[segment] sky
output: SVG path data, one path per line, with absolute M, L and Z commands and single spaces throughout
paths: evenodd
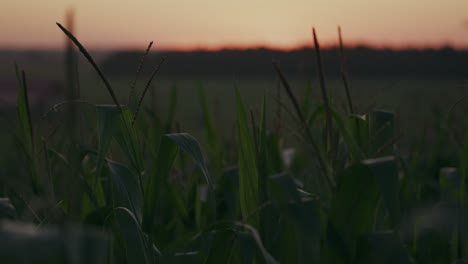
M 75 13 L 75 35 L 87 48 L 100 50 L 121 49 L 144 49 L 152 39 L 158 49 L 209 49 L 267 47 L 281 49 L 291 49 L 312 44 L 311 28 L 315 26 L 321 45 L 333 45 L 337 43 L 337 25 L 341 25 L 345 44 L 352 46 L 364 44 L 375 47 L 397 48 L 416 47 L 416 48 L 450 46 L 457 48 L 468 48 L 468 0 L 210 0 L 135 0 L 131 1 L 115 0 L 17 0 L 0 2 L 0 49 L 62 49 L 65 37 L 54 22 L 65 23 L 65 11 L 72 8 Z

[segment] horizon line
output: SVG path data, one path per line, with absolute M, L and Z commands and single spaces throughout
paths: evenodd
M 260 49 L 284 52 L 289 52 L 306 49 L 313 49 L 315 45 L 309 44 L 283 46 L 262 44 L 244 45 L 169 45 L 158 47 L 157 44 L 153 46 L 153 51 L 162 52 L 216 52 L 230 50 L 246 51 L 249 50 L 262 50 Z M 424 45 L 412 44 L 390 45 L 380 44 L 376 44 L 361 42 L 357 42 L 353 44 L 345 44 L 343 49 L 348 49 L 365 48 L 375 50 L 390 50 L 394 51 L 417 50 L 435 50 L 450 49 L 458 51 L 468 51 L 468 44 L 459 45 L 455 45 L 452 43 L 428 44 Z M 58 52 L 65 51 L 64 47 L 57 48 L 57 47 L 38 46 L 34 47 L 28 46 L 14 46 L 0 46 L 0 51 L 5 52 L 24 52 L 31 51 Z M 97 46 L 86 49 L 93 52 L 127 52 L 144 51 L 144 46 L 134 45 L 122 45 L 113 48 Z M 339 45 L 335 43 L 326 43 L 320 45 L 322 50 L 340 49 Z

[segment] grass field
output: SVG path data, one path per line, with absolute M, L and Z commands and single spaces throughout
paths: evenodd
M 465 118 L 466 104 L 460 101 L 466 93 L 466 80 L 405 80 L 399 79 L 351 80 L 350 85 L 351 101 L 345 98 L 342 82 L 330 79 L 326 87 L 319 85 L 320 74 L 309 83 L 305 80 L 289 81 L 280 68 L 271 67 L 278 75 L 270 80 L 186 77 L 176 80 L 157 79 L 146 87 L 154 88 L 143 97 L 143 81 L 139 82 L 135 98 L 129 98 L 131 78 L 120 77 L 107 82 L 107 77 L 81 72 L 79 84 L 82 103 L 59 106 L 44 117 L 29 107 L 27 73 L 17 69 L 18 92 L 16 108 L 2 110 L 9 121 L 3 120 L 7 141 L 0 160 L 0 261 L 7 263 L 369 263 L 466 263 L 468 256 L 468 215 L 467 211 L 468 143 Z M 89 59 L 88 69 L 100 70 L 80 43 L 65 29 L 59 25 Z
M 407 138 L 407 142 L 419 137 L 422 129 L 432 130 L 439 115 L 446 115 L 450 108 L 454 104 L 461 98 L 468 95 L 468 79 L 445 79 L 439 80 L 407 79 L 387 77 L 389 78 L 350 80 L 351 93 L 358 112 L 363 113 L 371 109 L 381 109 L 396 112 L 399 116 L 400 128 Z M 156 109 L 161 113 L 168 112 L 170 95 L 174 85 L 177 89 L 177 101 L 182 106 L 176 110 L 175 117 L 187 130 L 199 136 L 202 129 L 202 116 L 198 91 L 200 86 L 204 88 L 207 98 L 223 133 L 228 133 L 236 120 L 235 103 L 232 99 L 236 87 L 241 91 L 247 107 L 259 112 L 261 99 L 265 94 L 269 108 L 269 116 L 273 119 L 277 108 L 278 88 L 278 80 L 273 78 L 269 79 L 264 78 L 248 79 L 196 77 L 187 76 L 176 80 L 157 79 L 152 86 Z M 290 82 L 297 95 L 301 97 L 309 87 L 312 91 L 309 99 L 314 103 L 319 104 L 321 99 L 318 78 L 308 80 L 294 80 Z M 345 91 L 341 80 L 327 80 L 327 85 L 336 108 L 342 112 L 346 109 L 346 102 Z M 82 96 L 90 102 L 109 103 L 110 101 L 102 84 L 90 84 L 91 87 L 100 86 L 100 89 L 83 89 Z M 112 81 L 117 92 L 121 99 L 126 99 L 132 76 L 118 78 Z M 466 104 L 460 103 L 452 110 L 458 118 L 463 118 L 463 114 L 468 110 Z M 144 101 L 151 106 L 152 97 L 148 96 Z M 280 90 L 281 96 L 285 96 L 284 91 Z M 98 80 L 88 80 L 89 83 L 93 83 Z

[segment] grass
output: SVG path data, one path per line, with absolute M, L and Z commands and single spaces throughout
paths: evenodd
M 66 125 L 67 112 L 59 108 L 38 119 L 29 111 L 27 77 L 18 69 L 18 101 L 13 145 L 3 159 L 4 171 L 0 203 L 0 259 L 6 263 L 461 263 L 468 258 L 466 195 L 466 181 L 468 162 L 468 140 L 461 124 L 444 112 L 438 116 L 432 145 L 420 140 L 400 151 L 398 115 L 391 111 L 358 107 L 360 100 L 344 75 L 340 88 L 347 104 L 342 112 L 330 95 L 338 89 L 330 89 L 321 73 L 319 92 L 298 93 L 297 82 L 291 82 L 277 65 L 273 65 L 285 94 L 265 91 L 259 107 L 248 110 L 245 103 L 256 99 L 246 97 L 239 82 L 239 88 L 219 91 L 220 108 L 214 108 L 209 102 L 215 95 L 199 82 L 197 89 L 183 89 L 178 82 L 166 95 L 159 94 L 158 102 L 166 102 L 168 111 L 155 111 L 156 105 L 148 108 L 142 103 L 161 64 L 157 65 L 139 96 L 135 78 L 125 96 L 108 81 L 91 56 L 72 34 L 59 25 L 62 30 L 79 48 L 101 79 L 112 104 L 77 104 L 81 119 L 79 138 L 73 139 Z M 196 137 L 183 132 L 186 118 L 192 116 L 191 107 L 201 108 L 203 129 Z M 219 116 L 219 111 L 231 108 L 235 116 L 231 119 Z M 320 56 L 317 37 L 314 33 L 317 51 Z M 183 95 L 192 100 L 180 101 Z M 282 124 L 281 130 L 271 124 Z M 137 71 L 137 79 L 144 61 Z

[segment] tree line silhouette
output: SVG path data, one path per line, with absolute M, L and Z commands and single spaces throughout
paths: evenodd
M 290 51 L 283 51 L 260 48 L 261 49 L 206 51 L 178 52 L 174 51 L 160 52 L 154 52 L 146 57 L 144 73 L 150 73 L 152 65 L 157 65 L 163 55 L 168 59 L 160 70 L 160 75 L 170 77 L 196 76 L 227 77 L 261 77 L 274 76 L 272 61 L 277 61 L 285 73 L 292 77 L 306 77 L 316 73 L 315 55 L 313 48 L 306 48 Z M 413 78 L 439 78 L 468 77 L 468 50 L 461 51 L 448 48 L 419 50 L 413 49 L 404 50 L 374 49 L 363 47 L 345 49 L 345 70 L 353 76 L 372 77 L 377 78 L 387 76 L 397 76 Z M 127 75 L 135 71 L 142 53 L 135 51 L 122 51 L 116 53 L 103 62 L 101 66 L 107 74 L 116 75 Z M 328 77 L 339 77 L 342 59 L 339 48 L 322 49 L 322 56 L 325 73 Z

